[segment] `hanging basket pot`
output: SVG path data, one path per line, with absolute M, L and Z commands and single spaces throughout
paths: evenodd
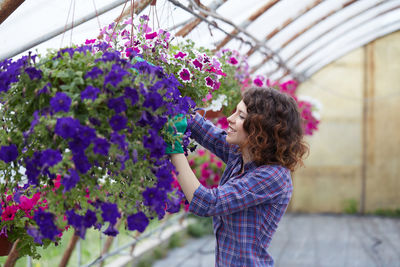
M 7 256 L 11 250 L 12 248 L 13 243 L 11 243 L 5 235 L 1 234 L 0 235 L 0 256 Z
M 217 111 L 209 110 L 205 113 L 205 111 L 203 110 L 197 110 L 197 114 L 198 113 L 203 116 L 204 116 L 204 112 L 205 114 L 205 118 L 210 119 L 220 118 L 225 116 L 222 111 L 222 110 Z

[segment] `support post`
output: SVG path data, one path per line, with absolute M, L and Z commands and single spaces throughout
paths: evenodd
M 0 24 L 2 24 L 18 7 L 26 0 L 5 0 L 0 3 Z

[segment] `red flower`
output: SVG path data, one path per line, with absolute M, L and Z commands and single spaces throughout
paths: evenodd
M 18 210 L 17 206 L 7 206 L 4 210 L 2 214 L 2 220 L 5 221 L 9 221 L 14 219 L 15 215 Z

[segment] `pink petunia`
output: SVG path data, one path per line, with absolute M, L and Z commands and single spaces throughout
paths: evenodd
M 214 91 L 219 89 L 221 84 L 220 82 L 215 82 L 213 86 L 213 91 Z
M 205 154 L 205 150 L 201 149 L 200 149 L 197 151 L 199 156 L 204 156 Z
M 96 39 L 86 39 L 85 44 L 92 44 L 96 42 Z
M 3 221 L 10 221 L 14 220 L 15 216 L 15 215 L 18 210 L 17 206 L 7 206 L 3 211 L 1 217 Z
M 229 123 L 226 117 L 222 117 L 217 121 L 217 125 L 218 125 L 223 129 L 227 129 L 229 125 Z
M 150 39 L 155 39 L 153 38 L 157 37 L 157 32 L 152 32 L 154 33 L 146 34 L 145 37 L 147 40 Z
M 179 73 L 178 73 L 180 78 L 181 78 L 182 81 L 186 83 L 191 81 L 191 75 L 188 69 L 184 68 L 183 67 Z
M 263 81 L 259 78 L 257 78 L 253 81 L 254 83 L 254 84 L 260 87 L 264 86 L 263 85 Z
M 207 87 L 212 88 L 213 88 L 214 84 L 214 82 L 211 77 L 210 78 L 209 76 L 205 78 L 206 84 Z
M 184 59 L 187 55 L 187 53 L 184 53 L 180 51 L 181 52 L 179 52 L 173 56 L 176 58 L 179 58 Z
M 230 64 L 234 65 L 238 64 L 238 62 L 236 58 L 234 57 L 230 57 L 228 61 Z
M 196 58 L 193 62 L 193 64 L 197 69 L 202 70 L 203 66 L 202 62 L 201 64 Z

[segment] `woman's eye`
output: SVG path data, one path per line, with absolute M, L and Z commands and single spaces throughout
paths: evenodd
M 243 120 L 246 118 L 240 115 L 238 116 Z

